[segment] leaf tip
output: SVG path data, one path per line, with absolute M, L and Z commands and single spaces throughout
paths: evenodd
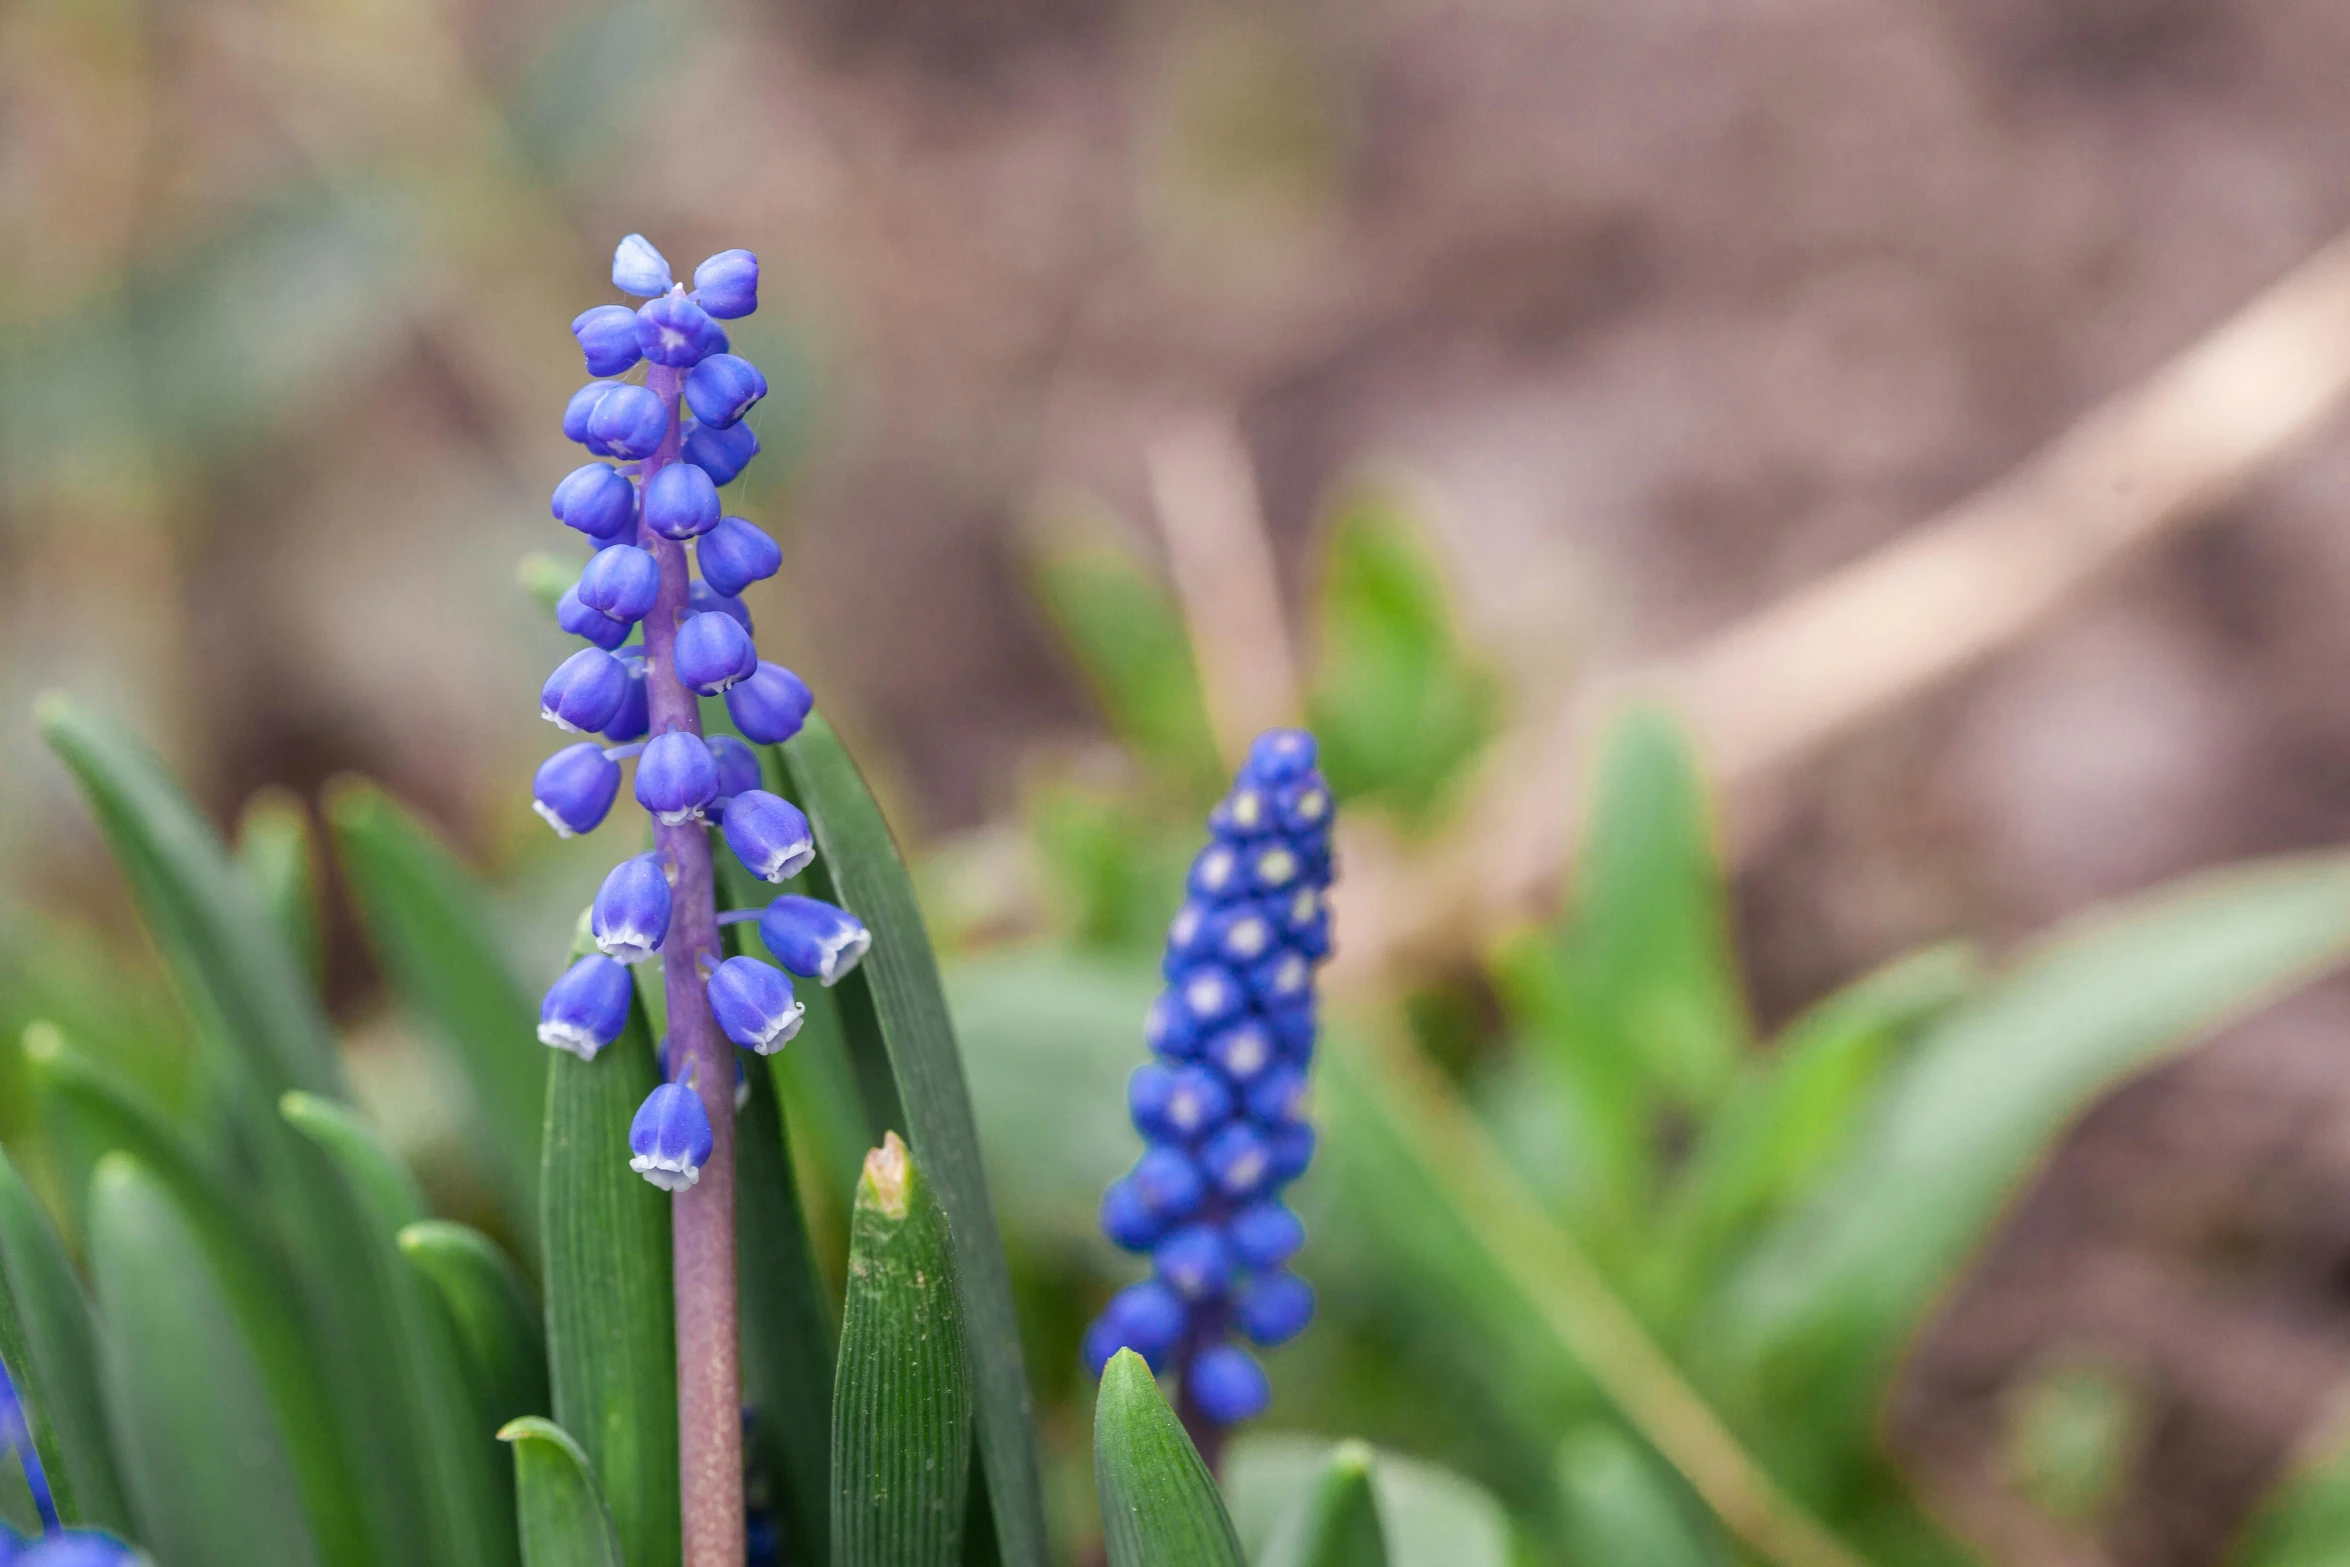
M 1358 1477 L 1368 1479 L 1375 1466 L 1375 1454 L 1370 1445 L 1358 1439 L 1348 1439 L 1341 1442 L 1333 1449 L 1329 1459 L 1329 1468 L 1335 1473 L 1350 1479 Z
M 64 1035 L 58 1025 L 46 1019 L 37 1019 L 27 1026 L 22 1034 L 21 1049 L 26 1062 L 36 1068 L 46 1068 L 61 1059 L 66 1047 Z
M 34 699 L 33 712 L 37 728 L 44 738 L 53 744 L 59 730 L 69 724 L 74 714 L 75 704 L 63 691 L 51 689 L 39 693 Z
M 885 1217 L 893 1221 L 905 1220 L 909 1210 L 913 1170 L 907 1147 L 894 1131 L 886 1131 L 883 1144 L 869 1152 L 865 1160 L 859 1199 L 868 1201 Z

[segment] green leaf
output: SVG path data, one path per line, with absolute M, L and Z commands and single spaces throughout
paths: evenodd
M 1332 508 L 1319 611 L 1321 656 L 1308 706 L 1325 770 L 1342 800 L 1377 800 L 1414 825 L 1429 822 L 1463 768 L 1497 730 L 1501 716 L 1500 690 L 1492 675 L 1467 652 L 1457 632 L 1440 568 L 1400 495 L 1360 484 L 1343 493 Z
M 1320 1475 L 1293 1508 L 1257 1561 L 1257 1567 L 1386 1567 L 1390 1560 L 1373 1479 L 1375 1464 L 1372 1448 L 1359 1441 L 1344 1441 L 1333 1448 Z
M 539 1417 L 518 1419 L 498 1430 L 498 1439 L 513 1445 L 522 1557 L 525 1567 L 623 1567 L 625 1561 L 589 1457 L 558 1425 Z
M 1818 1192 L 1770 1233 L 1719 1299 L 1720 1333 L 1708 1336 L 1752 1407 L 1826 1437 L 1859 1444 L 1898 1352 L 2030 1171 L 2066 1126 L 2112 1085 L 2350 956 L 2350 857 L 2274 861 L 2197 877 L 2071 925 L 1968 1006 L 1930 1031 L 1872 1109 L 1867 1127 Z
M 838 986 L 854 1055 L 863 1064 L 883 1054 L 901 1099 L 909 1139 L 948 1219 L 962 1295 L 977 1404 L 977 1434 L 1002 1560 L 1014 1567 L 1043 1567 L 1048 1555 L 1030 1396 L 1010 1281 L 984 1176 L 968 1094 L 938 975 L 911 885 L 885 823 L 851 760 L 822 716 L 811 714 L 802 733 L 780 749 L 794 791 L 813 825 L 821 859 L 843 906 L 857 914 L 873 933 L 873 947 L 858 968 Z M 870 1001 L 870 1012 L 845 1004 L 860 993 Z
M 670 1203 L 628 1166 L 628 1128 L 639 1105 L 659 1082 L 641 999 L 620 1038 L 590 1062 L 561 1051 L 546 1051 L 548 1080 L 541 1195 L 548 1361 L 556 1422 L 576 1439 L 600 1481 L 625 1560 L 633 1567 L 676 1567 L 681 1547 Z
M 856 1197 L 841 1347 L 832 1404 L 832 1560 L 836 1567 L 946 1567 L 961 1560 L 971 1449 L 971 1395 L 953 1251 L 945 1220 L 919 1167 L 893 1133 L 866 1160 Z
M 495 1427 L 485 1419 L 465 1376 L 454 1326 L 434 1292 L 400 1254 L 399 1231 L 425 1217 L 422 1198 L 409 1174 L 353 1111 L 316 1096 L 290 1092 L 280 1106 L 287 1121 L 325 1152 L 345 1182 L 366 1227 L 365 1239 L 373 1285 L 391 1320 L 395 1374 L 405 1397 L 405 1431 L 423 1469 L 426 1524 L 433 1542 L 433 1562 L 451 1567 L 490 1567 L 515 1560 L 511 1479 L 493 1444 Z
M 1243 1567 L 1244 1561 L 1234 1527 L 1211 1473 L 1159 1392 L 1146 1363 L 1131 1350 L 1120 1350 L 1105 1367 L 1095 1411 L 1095 1470 L 1110 1567 Z
M 40 700 L 35 711 L 44 738 L 75 776 L 136 898 L 146 924 L 202 1037 L 242 1064 L 272 1094 L 290 1089 L 340 1094 L 344 1080 L 327 1022 L 292 952 L 220 842 L 158 759 L 120 726 L 53 692 Z
M 248 799 L 239 822 L 236 858 L 254 894 L 297 961 L 302 973 L 314 986 L 321 978 L 323 958 L 317 868 L 307 816 L 299 799 L 288 791 L 272 788 L 259 791 Z
M 1396 1567 L 1511 1567 L 1511 1528 L 1502 1505 L 1477 1485 L 1446 1469 L 1378 1450 L 1370 1477 L 1376 1497 L 1389 1561 Z M 1243 1435 L 1227 1446 L 1222 1480 L 1237 1534 L 1252 1562 L 1264 1563 L 1268 1544 L 1325 1473 L 1335 1446 L 1321 1439 L 1281 1435 Z
M 58 1145 L 68 1153 L 75 1198 L 95 1191 L 94 1171 L 107 1157 L 130 1155 L 144 1180 L 167 1192 L 181 1220 L 202 1249 L 208 1271 L 254 1359 L 254 1368 L 286 1442 L 294 1481 L 318 1543 L 333 1560 L 365 1560 L 371 1556 L 354 1478 L 354 1459 L 315 1338 L 301 1316 L 291 1275 L 269 1236 L 254 1223 L 249 1207 L 160 1110 L 94 1063 L 72 1052 L 54 1029 L 28 1030 L 25 1055 L 35 1097 Z
M 482 1135 L 467 1140 L 488 1150 L 490 1171 L 504 1195 L 503 1211 L 519 1235 L 530 1236 L 537 1218 L 534 1205 L 545 1098 L 544 1072 L 535 1047 L 536 1007 L 503 959 L 503 947 L 486 915 L 489 901 L 483 888 L 423 823 L 372 783 L 347 778 L 335 784 L 326 801 L 329 825 L 372 946 L 402 1004 L 440 1041 L 472 1093 L 472 1117 Z
M 54 1229 L 6 1154 L 0 1154 L 0 1313 L 0 1357 L 19 1387 L 34 1445 L 64 1522 L 128 1533 L 130 1515 L 106 1429 L 90 1303 Z
M 489 1237 L 468 1226 L 445 1220 L 425 1220 L 406 1224 L 396 1236 L 402 1253 L 435 1289 L 454 1326 L 468 1386 L 475 1388 L 488 1429 L 551 1407 L 541 1314 L 520 1269 Z
M 1557 1467 L 1566 1523 L 1568 1561 L 1640 1563 L 1642 1567 L 1725 1567 L 1729 1559 L 1717 1533 L 1670 1473 L 1622 1431 L 1605 1422 L 1589 1422 L 1570 1433 L 1560 1446 Z
M 275 1418 L 254 1353 L 200 1240 L 167 1188 L 124 1153 L 100 1161 L 90 1195 L 90 1257 L 105 1333 L 100 1341 L 102 1377 L 110 1421 L 117 1437 L 141 1542 L 174 1567 L 315 1567 L 329 1560 L 315 1545 L 304 1516 L 286 1435 Z

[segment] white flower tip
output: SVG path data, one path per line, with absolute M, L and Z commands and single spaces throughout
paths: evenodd
M 533 800 L 533 810 L 551 826 L 559 838 L 568 839 L 576 835 L 573 829 L 544 801 Z
M 593 1061 L 603 1044 L 587 1031 L 575 1025 L 560 1021 L 543 1021 L 538 1025 L 537 1034 L 542 1044 L 574 1054 L 583 1060 Z
M 545 720 L 554 724 L 562 731 L 568 733 L 583 733 L 581 729 L 565 719 L 550 707 L 542 705 L 540 716 Z
M 796 843 L 779 848 L 768 857 L 758 873 L 764 881 L 777 883 L 797 875 L 815 861 L 816 853 L 812 840 L 802 840 Z
M 657 822 L 667 826 L 676 826 L 703 820 L 703 810 L 698 806 L 675 812 L 654 812 Z
M 674 1192 L 690 1189 L 698 1182 L 700 1167 L 682 1159 L 663 1159 L 653 1155 L 637 1155 L 631 1159 L 631 1168 L 642 1175 L 650 1183 L 666 1191 Z
M 777 1053 L 797 1035 L 804 1021 L 805 1005 L 795 1000 L 790 1009 L 781 1019 L 774 1030 L 752 1047 L 757 1054 L 765 1056 Z
M 820 972 L 820 983 L 828 988 L 852 971 L 871 945 L 871 934 L 869 930 L 858 928 L 827 948 Z

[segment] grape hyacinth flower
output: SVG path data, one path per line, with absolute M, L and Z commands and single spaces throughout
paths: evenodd
M 623 1034 L 636 999 L 631 966 L 658 957 L 670 1033 L 658 1058 L 660 1080 L 613 1155 L 671 1194 L 686 1561 L 716 1564 L 744 1560 L 732 1121 L 745 1051 L 768 1055 L 789 1042 L 803 1013 L 785 970 L 829 984 L 853 967 L 870 938 L 850 913 L 795 896 L 730 918 L 757 919 L 782 968 L 754 956 L 723 957 L 713 893 L 713 836 L 770 883 L 798 874 L 816 855 L 810 824 L 797 808 L 767 791 L 756 745 L 779 744 L 798 732 L 813 706 L 805 683 L 760 655 L 740 592 L 781 568 L 779 547 L 749 520 L 723 516 L 719 495 L 760 449 L 749 419 L 768 387 L 762 372 L 732 352 L 724 325 L 756 309 L 758 261 L 749 251 L 726 250 L 700 263 L 689 289 L 645 237 L 631 234 L 615 251 L 612 284 L 643 304 L 596 304 L 571 323 L 590 378 L 563 407 L 561 429 L 593 458 L 562 478 L 551 499 L 553 517 L 591 540 L 595 551 L 557 606 L 557 624 L 589 645 L 562 662 L 540 693 L 543 716 L 585 738 L 551 755 L 533 778 L 534 809 L 563 837 L 601 826 L 619 796 L 623 763 L 635 758 L 634 797 L 651 817 L 653 847 L 610 871 L 588 917 L 597 950 L 577 959 L 544 996 L 540 1040 L 591 1064 Z M 703 697 L 720 697 L 741 738 L 703 735 Z
M 1209 816 L 1211 839 L 1193 863 L 1186 901 L 1171 920 L 1162 973 L 1168 985 L 1146 1019 L 1145 1038 L 1154 1055 L 1129 1080 L 1129 1112 L 1147 1147 L 1134 1167 L 1104 1192 L 1100 1224 L 1113 1244 L 1151 1257 L 1152 1276 L 1116 1295 L 1084 1335 L 1084 1358 L 1095 1377 L 1121 1347 L 1180 1377 L 1180 1414 L 1212 1465 L 1225 1428 L 1263 1412 L 1271 1393 L 1264 1370 L 1239 1340 L 1269 1348 L 1297 1336 L 1313 1314 L 1313 1291 L 1287 1267 L 1304 1242 L 1304 1229 L 1279 1194 L 1310 1162 L 1314 1132 L 1299 1114 L 1315 1033 L 1314 969 L 1332 950 L 1325 896 L 1331 877 L 1331 795 L 1315 766 L 1315 741 L 1302 730 L 1272 730 L 1258 737 L 1231 790 Z

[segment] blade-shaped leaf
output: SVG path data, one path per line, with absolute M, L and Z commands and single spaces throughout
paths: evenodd
M 31 1435 L 62 1520 L 127 1533 L 131 1519 L 107 1433 L 90 1305 L 56 1232 L 6 1154 L 0 1154 L 0 1311 L 0 1355 L 22 1394 Z
M 638 1106 L 659 1082 L 643 1007 L 638 1002 L 621 1037 L 590 1062 L 561 1051 L 546 1051 L 548 1079 L 541 1194 L 548 1363 L 556 1423 L 575 1438 L 600 1482 L 625 1559 L 633 1567 L 675 1567 L 681 1550 L 675 1350 L 669 1200 L 628 1166 L 628 1129 Z
M 92 1180 L 89 1255 L 106 1332 L 100 1340 L 102 1377 L 109 1417 L 117 1437 L 141 1541 L 174 1567 L 320 1567 L 327 1559 L 314 1544 L 303 1514 L 285 1435 L 275 1418 L 253 1351 L 193 1229 L 163 1184 L 119 1152 L 102 1160 Z
M 1557 1463 L 1570 1561 L 1641 1563 L 1643 1567 L 1725 1567 L 1729 1559 L 1717 1532 L 1672 1475 L 1621 1431 L 1603 1422 L 1591 1422 L 1571 1433 L 1561 1445 Z
M 873 946 L 859 967 L 835 989 L 846 1001 L 860 989 L 871 1001 L 869 1015 L 845 1009 L 854 1056 L 866 1060 L 883 1051 L 903 1104 L 908 1138 L 947 1216 L 961 1287 L 977 1405 L 977 1433 L 1002 1560 L 1014 1567 L 1042 1567 L 1048 1558 L 1031 1402 L 1009 1276 L 986 1187 L 969 1097 L 932 954 L 908 877 L 887 827 L 853 763 L 822 716 L 811 714 L 802 733 L 780 749 L 794 792 L 813 824 L 821 858 L 840 900 L 872 930 Z
M 1491 1494 L 1453 1472 L 1387 1452 L 1377 1452 L 1371 1476 L 1392 1567 L 1511 1567 L 1511 1533 L 1506 1511 Z M 1326 1441 L 1293 1436 L 1242 1435 L 1226 1449 L 1222 1480 L 1237 1533 L 1251 1560 L 1261 1562 L 1268 1542 L 1323 1474 L 1334 1447 Z
M 542 1315 L 519 1268 L 489 1237 L 468 1226 L 445 1220 L 426 1220 L 405 1225 L 397 1234 L 402 1253 L 433 1286 L 453 1323 L 468 1385 L 477 1390 L 477 1401 L 491 1430 L 550 1407 Z
M 1331 1452 L 1322 1471 L 1275 1532 L 1256 1567 L 1386 1567 L 1390 1559 L 1373 1480 L 1375 1461 L 1371 1448 L 1357 1440 L 1339 1443 Z
M 239 821 L 235 853 L 240 870 L 304 974 L 315 985 L 320 978 L 324 951 L 320 930 L 317 868 L 307 816 L 298 798 L 283 789 L 263 789 L 248 799 Z
M 426 826 L 370 782 L 347 778 L 336 783 L 326 809 L 338 852 L 372 946 L 403 1006 L 425 1022 L 469 1086 L 493 1176 L 505 1195 L 504 1211 L 521 1235 L 532 1231 L 545 1093 L 543 1066 L 534 1049 L 536 1007 L 507 966 L 480 885 Z
M 512 1444 L 524 1567 L 623 1567 L 624 1559 L 588 1456 L 559 1426 L 540 1417 L 515 1420 L 498 1431 L 499 1440 Z
M 298 961 L 231 860 L 225 848 L 157 758 L 121 727 L 53 692 L 40 700 L 36 715 L 45 740 L 75 776 L 137 900 L 143 918 L 201 1035 L 240 1059 L 267 1091 L 343 1092 L 343 1076 L 327 1023 Z
M 2084 920 L 2055 937 L 1982 996 L 1930 1031 L 1888 1087 L 1856 1144 L 1816 1195 L 1769 1235 L 1723 1297 L 1719 1348 L 1745 1396 L 1785 1417 L 1808 1408 L 1849 1441 L 1866 1440 L 1865 1421 L 1899 1350 L 2032 1167 L 2068 1123 L 2111 1085 L 2350 955 L 2350 858 L 2329 855 L 2210 873 Z
M 390 1316 L 397 1379 L 405 1397 L 405 1431 L 424 1467 L 426 1523 L 434 1543 L 432 1561 L 458 1567 L 493 1567 L 516 1560 L 510 1475 L 494 1444 L 494 1427 L 484 1418 L 465 1375 L 453 1325 L 435 1293 L 400 1254 L 398 1232 L 425 1217 L 422 1198 L 409 1174 L 353 1111 L 315 1096 L 290 1092 L 281 1104 L 286 1120 L 323 1150 L 346 1183 L 362 1221 L 374 1288 Z
M 1105 1368 L 1095 1409 L 1095 1470 L 1110 1567 L 1245 1567 L 1237 1536 L 1211 1473 L 1161 1395 L 1145 1362 L 1131 1350 L 1120 1350 Z
M 893 1133 L 867 1158 L 855 1201 L 848 1288 L 833 1405 L 832 1560 L 836 1567 L 943 1567 L 961 1561 L 971 1449 L 971 1397 L 952 1247 L 945 1220 L 919 1167 Z

